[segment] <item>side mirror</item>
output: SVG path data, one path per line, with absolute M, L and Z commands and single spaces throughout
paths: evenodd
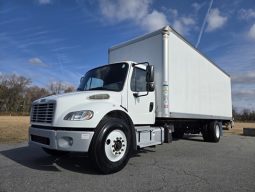
M 154 82 L 147 82 L 146 86 L 146 90 L 149 92 L 153 92 L 155 90 L 155 86 Z
M 146 82 L 154 82 L 154 66 L 152 65 L 148 65 L 146 68 Z

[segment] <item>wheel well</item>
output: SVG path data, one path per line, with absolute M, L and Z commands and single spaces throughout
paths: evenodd
M 114 110 L 116 111 L 112 111 L 108 113 L 104 116 L 104 118 L 108 117 L 112 117 L 124 120 L 127 123 L 131 130 L 132 136 L 132 147 L 133 151 L 136 151 L 137 150 L 136 137 L 135 130 L 133 122 L 129 116 L 129 115 L 124 112 L 120 110 Z
M 120 110 L 114 110 L 116 111 L 112 111 L 108 113 L 104 116 L 104 118 L 107 117 L 112 117 L 125 120 L 128 125 L 133 126 L 133 123 L 129 116 L 124 112 Z

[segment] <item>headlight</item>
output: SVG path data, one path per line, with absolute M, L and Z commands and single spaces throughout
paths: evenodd
M 93 111 L 88 110 L 85 110 L 81 111 L 76 111 L 68 113 L 64 118 L 64 120 L 80 121 L 84 120 L 88 120 L 92 118 L 93 116 Z

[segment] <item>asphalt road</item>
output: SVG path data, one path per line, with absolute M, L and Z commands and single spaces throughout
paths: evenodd
M 39 191 L 43 192 L 54 191 L 99 191 L 130 192 L 137 191 L 141 192 L 154 191 L 214 191 L 255 191 L 255 137 L 247 137 L 241 136 L 225 135 L 219 143 L 206 143 L 201 140 L 201 137 L 191 137 L 187 139 L 179 140 L 169 144 L 160 145 L 155 148 L 147 148 L 131 158 L 127 166 L 121 171 L 117 173 L 109 175 L 100 175 L 92 169 L 87 157 L 82 154 L 72 154 L 59 158 L 54 158 L 47 155 L 39 148 L 33 147 L 28 147 L 26 143 L 18 144 L 0 145 L 0 191 L 23 191 Z

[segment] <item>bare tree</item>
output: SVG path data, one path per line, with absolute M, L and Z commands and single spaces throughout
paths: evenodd
M 255 111 L 252 111 L 248 109 L 244 109 L 241 111 L 237 111 L 234 107 L 233 110 L 233 116 L 236 121 L 245 121 L 249 122 L 247 121 L 251 122 L 250 121 L 254 122 L 255 120 Z
M 48 85 L 49 90 L 51 94 L 60 94 L 64 93 L 73 92 L 75 91 L 75 87 L 72 85 L 58 81 L 59 82 L 53 82 Z
M 9 112 L 18 112 L 22 110 L 24 101 L 23 100 L 23 99 L 25 95 L 25 90 L 27 86 L 31 83 L 31 80 L 28 78 L 22 76 L 14 75 L 16 74 L 13 74 L 9 75 L 1 75 L 0 80 L 0 93 L 1 109 Z
M 28 87 L 25 94 L 24 103 L 24 111 L 28 112 L 29 111 L 30 111 L 31 106 L 32 102 L 40 98 L 47 96 L 51 95 L 50 94 L 49 90 L 48 90 L 45 88 L 41 88 L 37 86 L 31 86 L 33 87 Z
M 12 114 L 13 113 L 26 114 L 30 111 L 32 102 L 42 97 L 48 96 L 54 94 L 66 93 L 75 91 L 75 87 L 71 84 L 60 82 L 53 82 L 48 85 L 48 88 L 43 88 L 36 86 L 30 86 L 31 80 L 23 76 L 19 76 L 14 74 L 10 74 L 2 75 L 1 73 L 0 78 L 0 113 L 8 113 Z
M 68 85 L 65 89 L 64 92 L 66 93 L 73 92 L 77 89 L 72 85 Z

